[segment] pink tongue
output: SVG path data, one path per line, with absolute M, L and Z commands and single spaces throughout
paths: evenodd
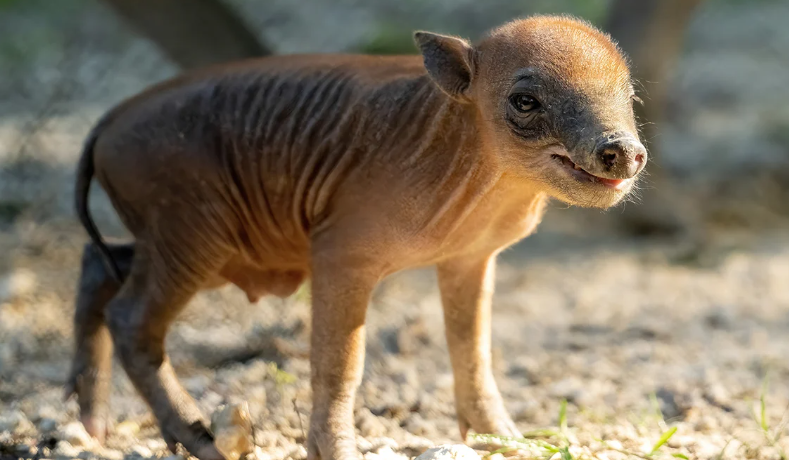
M 599 178 L 600 177 L 596 178 L 601 182 L 605 184 L 609 185 L 615 188 L 619 187 L 621 184 L 625 182 L 625 180 L 623 179 L 615 179 Z

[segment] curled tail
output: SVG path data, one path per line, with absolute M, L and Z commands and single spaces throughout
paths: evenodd
M 76 175 L 75 204 L 77 215 L 92 241 L 98 249 L 107 270 L 118 284 L 123 283 L 123 275 L 116 262 L 113 258 L 90 214 L 88 207 L 88 198 L 92 179 L 94 175 L 94 164 L 93 151 L 103 123 L 101 121 L 90 133 L 87 138 L 78 164 Z

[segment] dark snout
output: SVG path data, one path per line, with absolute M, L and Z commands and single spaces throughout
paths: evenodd
M 633 137 L 628 135 L 621 136 L 609 136 L 597 144 L 594 154 L 595 160 L 599 162 L 603 170 L 610 174 L 611 178 L 622 179 L 626 179 L 634 177 L 645 167 L 647 159 L 647 152 L 642 143 Z

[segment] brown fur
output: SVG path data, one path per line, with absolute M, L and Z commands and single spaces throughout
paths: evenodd
M 434 264 L 438 267 L 461 431 L 518 435 L 493 380 L 490 365 L 490 307 L 496 254 L 534 231 L 549 196 L 577 205 L 609 207 L 626 196 L 647 158 L 638 138 L 631 105 L 632 89 L 625 59 L 608 37 L 584 23 L 565 17 L 537 17 L 506 24 L 473 47 L 457 38 L 419 32 L 415 36 L 423 58 L 332 55 L 273 57 L 204 70 L 156 86 L 110 111 L 90 134 L 79 169 L 77 201 L 78 213 L 94 241 L 86 250 L 77 315 L 77 348 L 71 382 L 79 398 L 83 423 L 96 437 L 104 436 L 111 342 L 130 378 L 152 409 L 171 448 L 178 441 L 202 460 L 219 458 L 197 406 L 179 384 L 162 346 L 169 324 L 197 291 L 230 282 L 244 290 L 252 302 L 264 294 L 288 296 L 308 277 L 313 281 L 312 375 L 313 407 L 308 445 L 310 458 L 356 457 L 352 411 L 363 363 L 365 311 L 373 288 L 383 277 L 403 269 Z M 87 211 L 87 191 L 94 173 L 136 242 L 106 248 Z

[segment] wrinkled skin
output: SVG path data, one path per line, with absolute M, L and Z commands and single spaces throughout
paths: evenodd
M 158 85 L 108 112 L 89 136 L 77 176 L 77 211 L 93 242 L 86 247 L 75 320 L 76 351 L 69 389 L 78 395 L 82 421 L 92 435 L 103 439 L 107 425 L 110 360 L 113 348 L 131 380 L 151 408 L 171 449 L 180 443 L 202 460 L 221 458 L 197 406 L 180 384 L 162 347 L 169 325 L 196 292 L 229 283 L 237 285 L 253 302 L 265 294 L 288 296 L 307 278 L 312 278 L 313 317 L 311 356 L 313 404 L 308 443 L 309 458 L 357 458 L 352 412 L 363 366 L 365 312 L 373 289 L 384 276 L 411 267 L 436 265 L 445 315 L 446 334 L 454 373 L 457 414 L 462 438 L 469 431 L 518 436 L 492 375 L 490 351 L 491 302 L 497 253 L 531 233 L 540 221 L 546 200 L 552 197 L 574 205 L 610 208 L 628 195 L 646 161 L 632 112 L 633 93 L 626 61 L 610 39 L 587 24 L 566 17 L 537 17 L 506 24 L 474 46 L 458 38 L 420 32 L 414 35 L 423 57 L 372 57 L 340 55 L 273 57 L 204 70 Z M 133 243 L 105 246 L 87 211 L 87 192 L 94 174 L 135 239 Z

